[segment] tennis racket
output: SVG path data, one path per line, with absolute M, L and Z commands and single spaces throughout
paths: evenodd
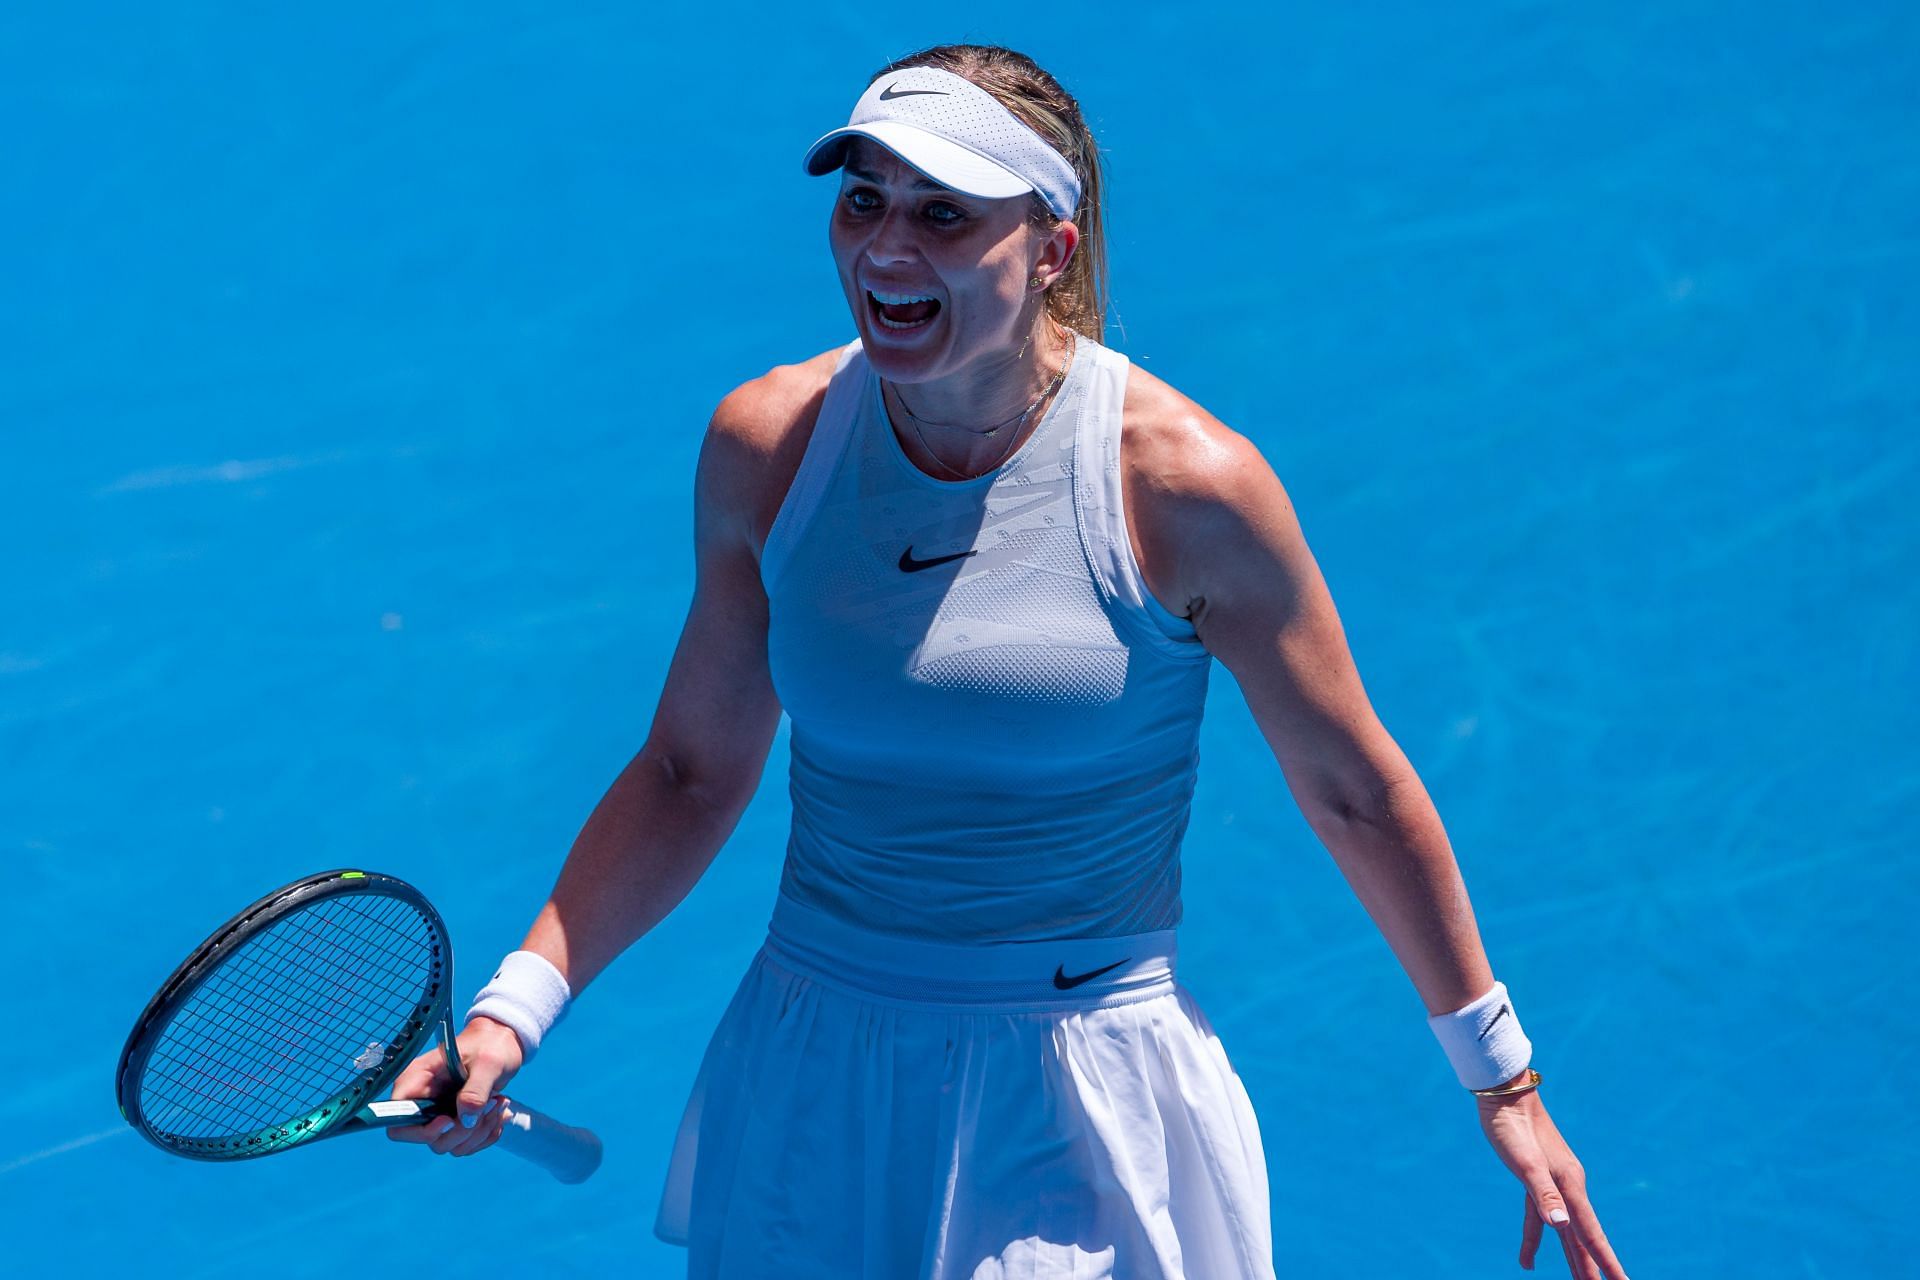
M 145 1137 L 172 1154 L 210 1162 L 267 1156 L 336 1135 L 421 1123 L 455 1113 L 458 1088 L 465 1078 L 451 1022 L 452 950 L 442 917 L 418 890 L 396 878 L 354 870 L 339 870 L 305 877 L 264 897 L 230 920 L 191 953 L 150 1000 L 126 1041 L 115 1081 L 121 1113 Z M 569 1184 L 585 1180 L 599 1165 L 602 1145 L 592 1133 L 559 1123 L 512 1101 L 500 1144 Z M 425 1100 L 383 1100 L 394 1079 L 438 1032 L 453 1081 L 439 1097 Z

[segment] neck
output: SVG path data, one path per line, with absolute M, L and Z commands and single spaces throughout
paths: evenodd
M 955 442 L 956 447 L 966 439 L 1001 441 L 1002 432 L 1021 428 L 1020 414 L 1062 374 L 1072 349 L 1073 335 L 1041 313 L 1028 339 L 1019 347 L 989 355 L 951 375 L 902 387 L 885 383 L 895 400 L 927 434 Z

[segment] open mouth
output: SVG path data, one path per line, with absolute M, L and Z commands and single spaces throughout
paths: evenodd
M 929 325 L 941 308 L 940 302 L 931 296 L 869 290 L 867 296 L 870 311 L 878 324 L 888 330 L 903 331 L 919 329 Z

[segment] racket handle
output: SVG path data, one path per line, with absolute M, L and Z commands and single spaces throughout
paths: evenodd
M 517 1101 L 506 1099 L 509 1115 L 501 1130 L 500 1145 L 510 1152 L 539 1166 L 563 1183 L 576 1184 L 587 1180 L 598 1169 L 602 1156 L 602 1143 L 590 1130 L 570 1126 L 529 1108 Z

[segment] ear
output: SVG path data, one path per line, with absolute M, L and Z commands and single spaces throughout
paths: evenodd
M 1048 235 L 1041 247 L 1041 251 L 1030 273 L 1031 277 L 1040 279 L 1044 285 L 1049 286 L 1065 272 L 1077 248 L 1080 235 L 1077 225 L 1070 220 L 1062 220 Z

